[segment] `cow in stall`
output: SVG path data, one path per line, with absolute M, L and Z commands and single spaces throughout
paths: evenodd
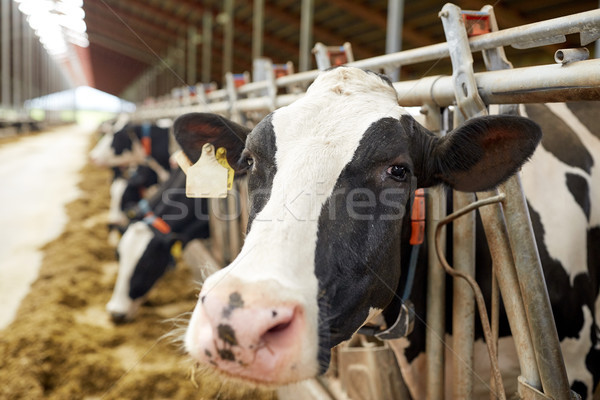
M 160 120 L 155 124 L 131 124 L 127 115 L 122 113 L 113 125 L 103 126 L 104 134 L 90 154 L 90 158 L 96 165 L 110 167 L 114 170 L 113 181 L 110 188 L 109 227 L 111 234 L 112 242 L 118 241 L 118 231 L 124 230 L 129 221 L 127 211 L 146 195 L 147 190 L 160 182 L 164 182 L 168 178 L 170 171 L 170 120 Z
M 111 298 L 106 307 L 114 323 L 124 323 L 132 320 L 145 300 L 150 289 L 174 262 L 172 255 L 172 247 L 177 244 L 183 247 L 193 239 L 201 239 L 209 237 L 207 201 L 203 199 L 190 199 L 185 196 L 185 174 L 177 168 L 155 194 L 148 199 L 141 200 L 133 210 L 132 221 L 125 231 L 118 244 L 117 251 L 119 262 L 118 274 Z
M 266 116 L 252 131 L 215 115 L 194 113 L 179 117 L 174 124 L 175 137 L 191 162 L 196 162 L 205 143 L 227 148 L 228 162 L 239 172 L 249 173 L 250 216 L 246 239 L 240 254 L 230 265 L 209 277 L 204 283 L 184 337 L 185 349 L 194 359 L 227 375 L 256 383 L 282 385 L 314 377 L 328 370 L 331 348 L 347 340 L 374 316 L 397 307 L 399 289 L 404 284 L 410 249 L 410 202 L 415 190 L 441 184 L 464 192 L 483 191 L 496 187 L 524 165 L 522 177 L 572 390 L 589 399 L 600 378 L 600 348 L 599 327 L 600 231 L 599 184 L 600 144 L 598 127 L 587 128 L 574 122 L 575 131 L 557 132 L 556 127 L 566 125 L 553 113 L 557 107 L 572 116 L 593 112 L 557 105 L 528 107 L 527 114 L 540 121 L 547 132 L 542 139 L 540 127 L 528 118 L 515 116 L 489 116 L 472 119 L 443 138 L 435 137 L 398 106 L 398 96 L 386 77 L 354 68 L 341 67 L 320 73 L 303 98 Z M 414 374 L 423 363 L 425 329 L 426 258 L 421 253 L 411 297 L 418 317 L 413 331 L 406 339 L 402 371 L 414 399 L 423 398 L 423 375 Z M 489 255 L 477 261 L 478 269 L 490 269 Z M 504 317 L 500 335 L 509 335 Z

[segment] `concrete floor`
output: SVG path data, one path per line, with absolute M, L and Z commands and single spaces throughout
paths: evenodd
M 17 141 L 0 146 L 0 329 L 5 328 L 13 320 L 21 301 L 28 292 L 31 284 L 37 277 L 42 258 L 40 247 L 52 240 L 62 232 L 66 219 L 64 205 L 77 197 L 78 193 L 77 185 L 79 178 L 78 172 L 86 162 L 89 142 L 92 129 L 74 125 L 51 130 L 45 133 L 24 137 Z

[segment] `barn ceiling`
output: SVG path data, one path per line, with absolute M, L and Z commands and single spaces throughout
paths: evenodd
M 84 0 L 85 19 L 90 44 L 85 59 L 91 86 L 112 94 L 119 95 L 146 70 L 169 59 L 165 74 L 156 84 L 156 94 L 166 93 L 172 87 L 186 84 L 187 53 L 176 49 L 187 49 L 188 28 L 194 26 L 201 34 L 203 15 L 210 13 L 213 17 L 211 80 L 221 83 L 223 76 L 222 70 L 224 34 L 223 25 L 218 23 L 224 2 L 220 0 Z M 314 0 L 314 17 L 313 40 L 328 45 L 339 45 L 350 41 L 356 60 L 385 53 L 387 0 Z M 297 0 L 266 0 L 264 12 L 264 35 L 263 55 L 277 63 L 292 61 L 297 67 L 299 55 L 300 9 L 301 2 Z M 598 0 L 500 0 L 494 6 L 500 29 L 512 27 L 598 8 Z M 444 35 L 438 13 L 446 2 L 442 0 L 405 1 L 403 38 L 402 49 L 411 49 L 444 41 Z M 234 35 L 233 72 L 251 71 L 253 0 L 234 0 Z M 567 37 L 569 43 L 530 51 L 507 49 L 509 58 L 515 65 L 552 63 L 555 49 L 578 46 L 577 37 Z M 403 67 L 401 79 L 415 79 L 425 74 L 451 73 L 447 62 L 440 62 Z M 479 10 L 486 2 L 475 0 L 458 0 L 454 3 L 464 9 Z M 198 81 L 202 75 L 202 45 L 198 43 L 196 65 Z

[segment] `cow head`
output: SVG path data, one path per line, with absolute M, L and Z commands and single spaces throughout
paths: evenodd
M 398 105 L 397 94 L 387 79 L 377 74 L 352 68 L 340 67 L 320 74 L 301 99 L 270 114 L 251 131 L 216 116 L 205 114 L 186 114 L 175 121 L 175 136 L 188 157 L 195 163 L 205 142 L 227 147 L 230 164 L 236 161 L 236 170 L 248 172 L 251 214 L 246 240 L 239 256 L 228 266 L 208 278 L 204 284 L 185 336 L 185 348 L 194 358 L 216 367 L 224 373 L 259 383 L 282 384 L 308 378 L 325 371 L 329 362 L 330 348 L 351 337 L 373 313 L 385 309 L 394 298 L 400 275 L 400 252 L 405 212 L 414 189 L 444 183 L 460 190 L 479 191 L 493 187 L 513 174 L 532 153 L 540 138 L 539 127 L 522 117 L 486 117 L 471 121 L 444 138 L 438 138 L 421 126 Z

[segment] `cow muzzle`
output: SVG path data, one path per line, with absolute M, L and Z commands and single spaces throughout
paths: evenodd
M 311 364 L 306 352 L 307 324 L 305 309 L 299 302 L 273 299 L 273 283 L 267 284 L 268 290 L 262 283 L 245 284 L 243 288 L 219 285 L 201 293 L 199 301 L 193 313 L 185 338 L 185 346 L 190 355 L 197 360 L 215 367 L 226 374 L 254 382 L 268 384 L 283 384 L 303 379 L 316 373 L 316 364 L 308 368 L 306 364 Z M 312 360 L 316 360 L 316 356 L 312 354 Z

